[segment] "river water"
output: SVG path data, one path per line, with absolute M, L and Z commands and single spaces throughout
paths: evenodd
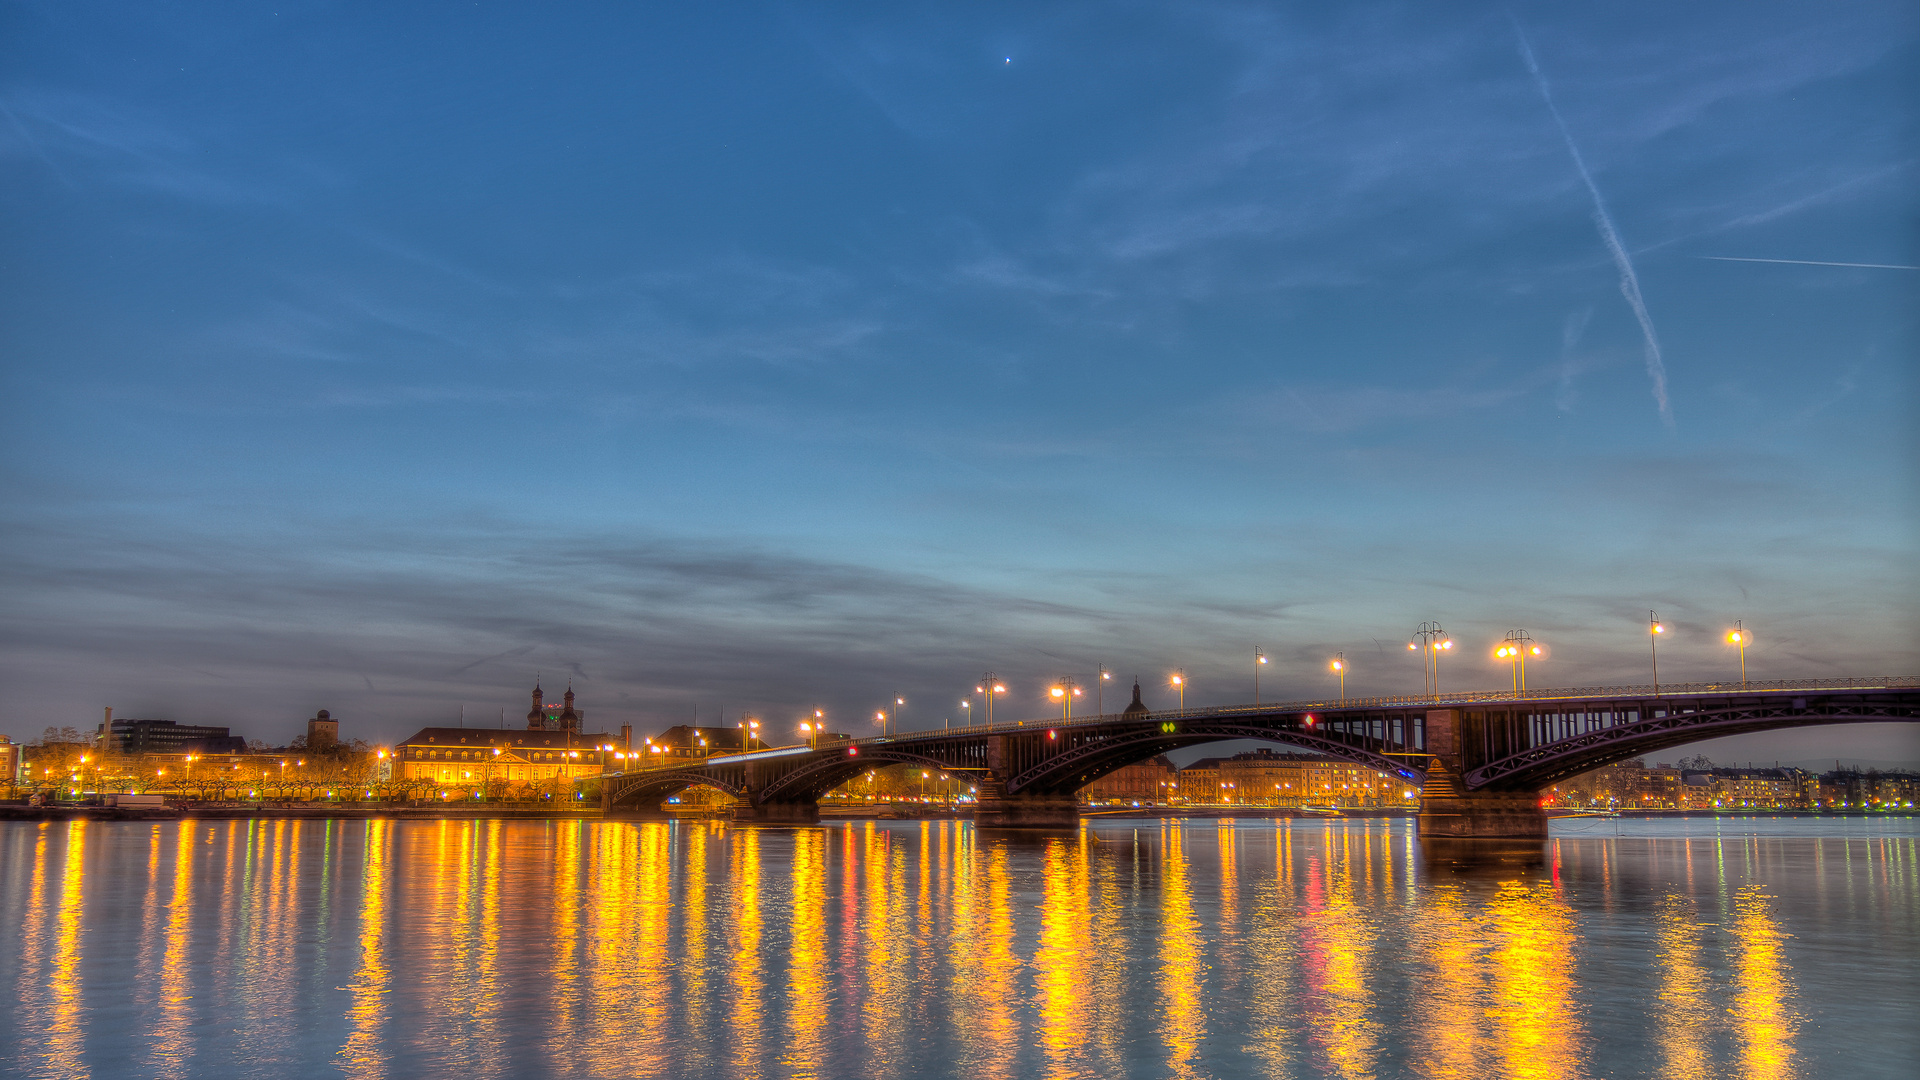
M 1880 1077 L 1920 1072 L 1920 869 L 1915 820 L 1559 821 L 1549 843 L 1499 855 L 1423 850 L 1406 821 L 1100 820 L 1071 835 L 980 834 L 961 822 L 853 822 L 792 830 L 681 823 L 289 821 L 0 823 L 0 1042 L 0 1075 L 58 1077 L 969 1077 Z

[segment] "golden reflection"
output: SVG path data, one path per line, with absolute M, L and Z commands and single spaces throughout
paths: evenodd
M 1352 872 L 1350 836 L 1337 838 L 1330 828 L 1323 833 L 1327 864 L 1323 869 L 1317 857 L 1308 859 L 1302 937 L 1306 996 L 1309 1002 L 1308 1023 L 1319 1054 L 1321 1072 L 1344 1077 L 1372 1077 L 1379 1052 L 1380 1026 L 1372 1019 L 1373 995 L 1368 966 L 1376 945 L 1377 932 L 1354 901 L 1356 885 Z
M 1470 911 L 1463 888 L 1450 884 L 1434 888 L 1421 910 L 1415 941 L 1425 968 L 1419 977 L 1418 1022 L 1414 1042 L 1422 1075 L 1449 1080 L 1468 1080 L 1493 1073 L 1488 1052 L 1486 978 L 1480 962 L 1486 947 L 1482 931 Z
M 1177 1077 L 1200 1076 L 1196 1062 L 1199 1046 L 1206 1034 L 1205 1012 L 1201 1002 L 1201 966 L 1205 963 L 1198 918 L 1194 915 L 1184 843 L 1184 831 L 1177 821 L 1162 830 L 1162 850 L 1159 990 L 1162 1040 L 1168 1055 L 1168 1072 Z
M 193 907 L 192 867 L 195 850 L 195 824 L 183 821 L 176 829 L 171 887 L 168 900 L 159 991 L 160 1017 L 155 1034 L 154 1057 L 159 1078 L 189 1076 L 188 1063 L 192 1052 L 190 1002 L 192 998 L 191 965 L 191 915 Z
M 1492 1039 L 1503 1063 L 1502 1075 L 1517 1078 L 1558 1078 L 1579 1074 L 1583 1033 L 1571 995 L 1574 984 L 1574 950 L 1577 930 L 1573 913 L 1550 883 L 1505 882 L 1491 902 L 1487 914 L 1493 947 L 1488 957 L 1492 979 L 1492 1002 L 1488 1012 L 1495 1024 Z
M 87 821 L 83 820 L 68 821 L 56 922 L 53 962 L 48 986 L 52 1009 L 44 1037 L 44 1058 L 52 1074 L 63 1076 L 88 1076 L 83 1060 L 84 1034 L 81 1025 L 81 936 L 83 928 L 82 892 Z
M 1680 1080 L 1704 1080 L 1719 1075 L 1713 1065 L 1711 1043 L 1717 1020 L 1711 998 L 1712 980 L 1702 960 L 1704 930 L 1694 903 L 1678 895 L 1667 895 L 1657 909 L 1657 957 L 1661 969 L 1658 1042 L 1664 1059 L 1662 1075 Z
M 1739 1044 L 1743 1075 L 1758 1080 L 1778 1080 L 1793 1075 L 1794 1043 L 1799 1021 L 1789 1004 L 1792 986 L 1783 955 L 1786 936 L 1772 914 L 1772 897 L 1751 886 L 1736 893 L 1732 928 L 1736 983 L 1732 1017 Z
M 827 835 L 818 829 L 795 832 L 791 871 L 791 949 L 787 986 L 786 1047 L 780 1060 L 790 1076 L 802 1078 L 821 1076 L 827 1061 L 827 1009 L 830 999 L 825 948 L 826 923 Z
M 733 1003 L 730 1015 L 722 1022 L 734 1046 L 734 1072 L 739 1075 L 758 1075 L 763 1005 L 762 999 L 764 975 L 761 969 L 760 945 L 762 934 L 760 847 L 761 835 L 759 829 L 736 826 L 732 831 L 733 936 L 736 944 L 732 965 Z
M 863 853 L 865 893 L 861 918 L 860 969 L 864 977 L 862 1026 L 872 1070 L 884 1075 L 900 1068 L 903 1033 L 914 1021 L 906 1012 L 915 1000 L 908 960 L 911 897 L 906 891 L 904 854 L 897 849 L 892 830 L 877 828 L 870 822 L 864 837 Z
M 678 991 L 687 1031 L 705 1031 L 708 1024 L 707 944 L 712 931 L 708 924 L 708 881 L 709 839 L 720 826 L 716 823 L 696 823 L 683 821 L 671 824 L 676 834 L 684 833 L 685 845 L 683 884 L 681 895 L 682 911 L 678 948 L 683 960 L 676 968 L 680 981 Z M 690 1045 L 682 1047 L 682 1056 L 691 1074 L 704 1074 L 707 1057 L 706 1040 L 692 1040 Z
M 581 821 L 570 820 L 554 823 L 551 831 L 553 859 L 550 939 L 545 943 L 552 955 L 551 984 L 557 990 L 552 996 L 552 1025 L 548 1051 L 557 1060 L 572 1060 L 578 1056 L 588 1022 L 581 1003 L 581 921 L 587 897 L 583 884 L 582 863 L 586 829 Z
M 349 988 L 351 1002 L 345 1016 L 351 1029 L 339 1054 L 344 1072 L 351 1077 L 370 1080 L 388 1075 L 388 1054 L 384 1031 L 387 1006 L 385 997 L 391 972 L 386 952 L 391 826 L 387 820 L 376 818 L 366 822 L 359 937 L 360 967 Z
M 46 862 L 52 823 L 42 821 L 37 827 L 27 889 L 27 900 L 22 920 L 19 976 L 13 1000 L 18 1003 L 19 1028 L 31 1031 L 39 1026 L 39 1018 L 44 1009 L 46 937 L 49 914 L 47 904 L 48 878 Z
M 1089 965 L 1084 950 L 1089 944 L 1089 922 L 1083 852 L 1071 851 L 1066 841 L 1049 840 L 1043 856 L 1043 893 L 1039 942 L 1033 960 L 1035 975 L 1035 1001 L 1041 1046 L 1047 1059 L 1049 1077 L 1085 1076 L 1081 1063 L 1089 1037 L 1089 1004 L 1086 983 Z
M 955 1004 L 951 1013 L 958 1038 L 966 1050 L 962 1071 L 965 1075 L 995 1080 L 1012 1077 L 1019 1049 L 1020 1032 L 1008 975 L 1020 965 L 1011 948 L 1014 935 L 1005 841 L 997 840 L 981 848 L 976 830 L 968 829 L 968 842 L 960 852 L 954 884 L 955 899 L 951 941 Z
M 1277 1077 L 1295 1075 L 1293 1044 L 1300 1005 L 1294 976 L 1298 961 L 1295 919 L 1297 900 L 1292 888 L 1291 834 L 1288 822 L 1280 821 L 1275 830 L 1275 872 L 1270 880 L 1255 885 L 1247 935 L 1248 993 L 1250 1014 L 1249 1053 L 1264 1064 L 1266 1073 Z

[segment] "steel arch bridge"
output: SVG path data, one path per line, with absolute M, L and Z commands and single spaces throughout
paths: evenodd
M 1535 796 L 1539 789 L 1597 767 L 1707 738 L 1795 727 L 1920 719 L 1920 677 L 1795 680 L 1764 683 L 1611 687 L 1298 702 L 1096 716 L 1064 721 L 1031 720 L 735 754 L 605 776 L 601 781 L 603 805 L 610 811 L 654 809 L 673 792 L 700 784 L 736 797 L 736 816 L 753 821 L 814 821 L 819 798 L 875 765 L 910 764 L 968 777 L 978 790 L 977 822 L 990 825 L 1067 825 L 1076 819 L 1078 790 L 1114 770 L 1181 747 L 1238 739 L 1270 741 L 1356 763 L 1422 788 L 1422 832 L 1463 835 L 1545 832 Z

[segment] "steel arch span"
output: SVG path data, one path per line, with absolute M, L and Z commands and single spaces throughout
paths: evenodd
M 739 784 L 706 769 L 682 767 L 664 771 L 613 775 L 602 779 L 603 805 L 609 809 L 650 804 L 693 786 L 709 787 L 737 798 L 744 793 Z
M 1318 734 L 1297 724 L 1268 724 L 1255 721 L 1166 721 L 1150 730 L 1118 732 L 1080 742 L 1014 773 L 1006 782 L 1007 795 L 1045 794 L 1069 796 L 1114 771 L 1175 749 L 1233 740 L 1253 740 L 1288 745 L 1304 751 L 1339 758 L 1418 784 L 1423 774 L 1392 755 L 1400 748 L 1377 739 L 1358 744 L 1352 740 Z
M 1732 698 L 1697 696 L 1607 702 L 1608 708 L 1573 713 L 1583 730 L 1545 741 L 1528 740 L 1526 745 L 1488 758 L 1464 770 L 1462 778 L 1468 790 L 1535 791 L 1588 771 L 1642 755 L 1718 737 L 1803 727 L 1872 722 L 1911 722 L 1920 719 L 1920 691 L 1866 693 L 1783 693 Z M 1504 741 L 1499 726 L 1513 727 L 1518 718 L 1512 714 L 1504 720 L 1491 711 L 1483 719 L 1468 711 L 1464 725 L 1469 742 L 1478 728 L 1483 748 Z M 1552 731 L 1568 713 L 1529 711 L 1522 720 L 1530 731 Z M 1596 715 L 1612 722 L 1592 723 Z

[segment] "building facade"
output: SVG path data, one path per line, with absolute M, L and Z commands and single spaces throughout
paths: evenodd
M 179 724 L 169 720 L 114 719 L 109 716 L 98 729 L 96 743 L 102 749 L 128 754 L 177 754 L 198 753 L 221 754 L 244 752 L 246 739 L 231 735 L 229 727 Z
M 1082 800 L 1093 804 L 1156 805 L 1171 801 L 1176 793 L 1176 769 L 1165 756 L 1157 756 L 1149 760 L 1125 766 L 1083 788 L 1079 793 Z

